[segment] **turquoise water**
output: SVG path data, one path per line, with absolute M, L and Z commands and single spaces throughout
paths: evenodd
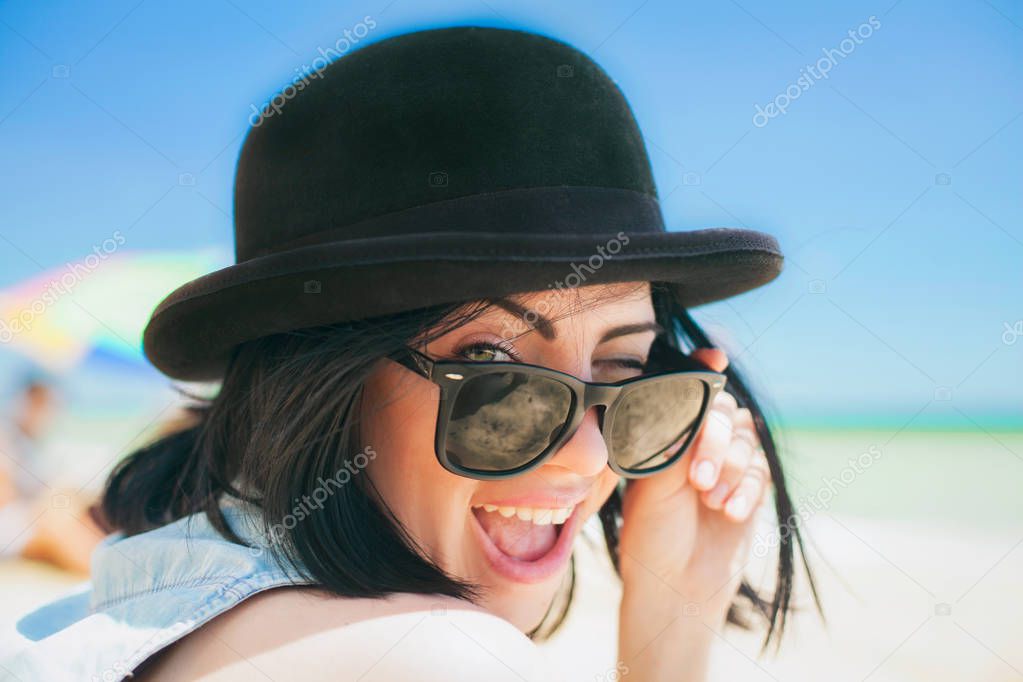
M 1023 430 L 904 430 L 892 429 L 779 429 L 776 437 L 798 506 L 814 513 L 835 512 L 889 519 L 934 521 L 992 528 L 1023 528 Z
M 1014 425 L 1021 416 L 1007 412 L 970 415 L 932 404 L 910 420 L 903 415 L 870 419 L 870 427 L 859 423 L 867 419 L 854 414 L 843 417 L 845 424 L 815 420 L 778 420 L 768 416 L 770 424 L 781 424 L 773 430 L 796 502 L 808 513 L 849 513 L 876 518 L 958 523 L 968 527 L 1017 528 L 1023 533 L 1023 425 Z M 117 460 L 151 439 L 164 420 L 173 417 L 178 398 L 168 383 L 139 376 L 106 383 L 100 392 L 95 381 L 67 392 L 65 406 L 46 441 L 43 471 L 94 489 Z

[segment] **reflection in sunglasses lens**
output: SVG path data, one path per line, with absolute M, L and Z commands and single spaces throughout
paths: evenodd
M 458 393 L 446 432 L 446 448 L 449 459 L 462 468 L 484 471 L 505 471 L 524 465 L 543 452 L 560 433 L 567 419 L 572 402 L 572 393 L 568 387 L 549 378 L 515 372 L 494 372 L 469 379 Z
M 703 381 L 691 377 L 675 376 L 636 384 L 623 394 L 615 410 L 607 438 L 611 453 L 620 468 L 637 472 L 658 467 L 671 460 L 685 442 L 689 439 L 698 420 L 706 397 L 707 387 Z

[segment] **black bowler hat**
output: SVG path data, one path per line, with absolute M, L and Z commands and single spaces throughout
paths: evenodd
M 144 353 L 157 368 L 172 378 L 200 381 L 219 380 L 234 345 L 270 334 L 444 303 L 567 286 L 639 280 L 670 282 L 687 308 L 723 299 L 768 283 L 780 273 L 784 259 L 774 236 L 733 227 L 666 232 L 643 139 L 624 96 L 613 81 L 595 62 L 574 47 L 540 35 L 510 29 L 456 27 L 416 32 L 381 40 L 336 60 L 283 93 L 283 105 L 265 109 L 247 133 L 237 165 L 234 195 L 235 264 L 178 287 L 157 306 L 144 332 Z

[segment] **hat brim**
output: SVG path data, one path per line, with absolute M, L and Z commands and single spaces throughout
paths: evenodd
M 733 228 L 710 228 L 679 232 L 591 234 L 438 233 L 355 240 L 309 246 L 245 261 L 207 274 L 174 290 L 156 308 L 143 333 L 143 351 L 151 363 L 168 377 L 188 381 L 213 381 L 221 379 L 232 349 L 240 343 L 276 333 L 453 302 L 555 288 L 628 281 L 663 281 L 675 286 L 682 304 L 689 308 L 735 296 L 768 283 L 781 273 L 784 258 L 775 237 L 758 231 Z

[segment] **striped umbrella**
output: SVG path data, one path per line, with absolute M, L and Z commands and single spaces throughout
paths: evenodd
M 222 250 L 180 252 L 161 251 L 145 252 L 116 252 L 103 257 L 94 256 L 46 271 L 0 291 L 0 351 L 11 350 L 29 358 L 48 370 L 61 374 L 92 358 L 145 365 L 141 342 L 142 332 L 153 309 L 169 292 L 187 281 L 227 264 Z

